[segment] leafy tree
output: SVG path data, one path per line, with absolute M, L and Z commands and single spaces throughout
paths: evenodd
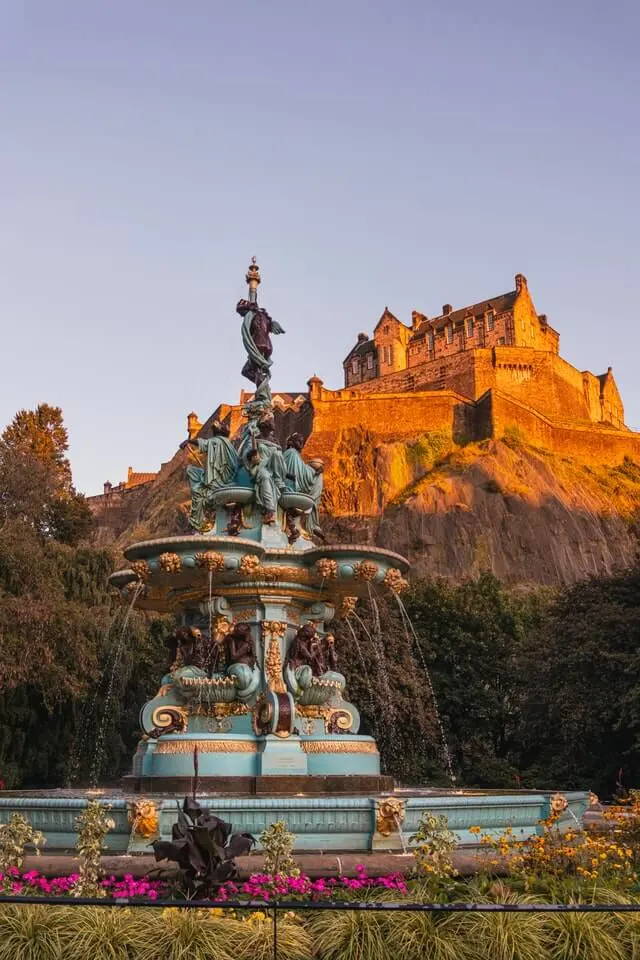
M 619 771 L 626 787 L 637 785 L 640 778 L 640 570 L 631 570 L 613 577 L 596 578 L 575 584 L 564 591 L 553 606 L 547 621 L 536 634 L 523 656 L 520 669 L 526 678 L 526 696 L 523 703 L 523 721 L 519 736 L 522 764 L 541 786 L 590 787 L 606 797 L 615 791 Z
M 87 535 L 91 521 L 91 514 L 85 498 L 74 490 L 69 462 L 66 455 L 68 448 L 68 437 L 60 408 L 42 404 L 33 411 L 20 410 L 0 437 L 0 525 L 11 520 L 20 520 L 30 525 L 42 535 L 52 537 L 64 543 L 74 544 Z

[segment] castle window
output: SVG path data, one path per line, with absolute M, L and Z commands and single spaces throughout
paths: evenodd
M 471 338 L 474 334 L 474 317 L 468 317 L 466 321 L 466 327 L 467 337 Z
M 367 354 L 367 369 L 372 371 L 373 367 L 373 355 L 371 352 Z
M 389 326 L 387 323 L 383 328 L 383 334 L 388 335 L 389 333 Z
M 504 345 L 505 343 L 505 339 L 506 338 L 502 337 L 497 340 L 497 345 Z
M 450 345 L 453 341 L 453 327 L 451 323 L 446 326 L 446 342 Z
M 352 359 L 352 373 L 354 374 L 358 374 L 359 370 L 359 362 L 357 358 Z
M 493 331 L 495 324 L 495 311 L 492 310 L 487 312 L 486 316 L 487 324 L 487 331 Z
M 433 332 L 430 332 L 428 336 L 428 347 L 431 352 L 433 352 L 435 348 L 435 336 Z

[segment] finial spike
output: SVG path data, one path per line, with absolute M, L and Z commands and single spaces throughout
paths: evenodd
M 256 257 L 253 256 L 249 267 L 246 274 L 246 281 L 249 287 L 249 301 L 255 303 L 257 302 L 257 288 L 261 281 L 261 279 Z

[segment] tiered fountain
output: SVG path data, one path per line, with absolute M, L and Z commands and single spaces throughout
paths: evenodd
M 123 794 L 109 797 L 117 825 L 111 847 L 135 851 L 147 848 L 151 839 L 168 836 L 176 814 L 175 797 L 196 789 L 204 803 L 233 823 L 235 829 L 256 833 L 280 817 L 298 837 L 298 848 L 353 850 L 403 846 L 403 833 L 413 833 L 425 808 L 445 814 L 462 840 L 473 840 L 467 829 L 474 825 L 498 829 L 508 824 L 528 836 L 550 809 L 552 798 L 543 793 L 509 795 L 434 791 L 394 792 L 392 780 L 380 774 L 380 759 L 374 738 L 359 734 L 359 712 L 345 697 L 345 683 L 329 622 L 353 611 L 358 599 L 377 589 L 399 592 L 406 585 L 407 561 L 399 555 L 369 546 L 325 544 L 318 525 L 323 463 L 302 459 L 303 438 L 293 433 L 283 450 L 275 438 L 270 385 L 272 335 L 284 332 L 256 302 L 260 275 L 254 259 L 247 273 L 249 296 L 238 304 L 247 359 L 242 372 L 256 387 L 245 408 L 245 424 L 240 436 L 230 439 L 224 424 L 215 422 L 209 438 L 185 441 L 191 461 L 187 473 L 192 493 L 190 535 L 135 543 L 124 552 L 131 566 L 114 574 L 110 582 L 141 609 L 175 614 L 181 623 L 173 639 L 170 668 L 155 695 L 140 711 L 141 738 Z M 70 843 L 75 809 L 85 798 L 35 796 L 0 800 L 0 821 L 13 809 L 21 808 L 57 847 Z M 586 794 L 566 794 L 566 817 L 579 815 L 586 805 Z

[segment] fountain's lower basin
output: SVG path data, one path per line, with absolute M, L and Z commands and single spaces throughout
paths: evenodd
M 478 791 L 405 790 L 361 796 L 335 795 L 314 796 L 296 795 L 248 796 L 223 796 L 204 790 L 197 797 L 204 806 L 233 825 L 234 830 L 258 835 L 274 821 L 283 820 L 296 837 L 295 849 L 299 851 L 337 851 L 400 850 L 417 828 L 423 813 L 430 812 L 447 817 L 449 826 L 461 844 L 477 845 L 479 837 L 469 829 L 478 825 L 484 833 L 497 836 L 509 825 L 518 840 L 542 832 L 539 821 L 550 815 L 552 792 L 482 793 Z M 150 843 L 159 837 L 169 839 L 177 814 L 177 803 L 184 794 L 172 797 L 158 793 L 146 793 L 143 798 L 154 803 L 158 820 L 158 833 L 152 837 L 141 837 L 132 830 L 133 806 L 142 799 L 140 795 L 118 790 L 97 791 L 5 792 L 0 797 L 0 823 L 6 822 L 13 812 L 21 813 L 47 837 L 47 852 L 72 850 L 76 839 L 75 821 L 92 795 L 109 805 L 116 828 L 107 836 L 107 849 L 113 853 L 150 853 Z M 380 804 L 391 798 L 402 802 L 402 835 L 396 828 L 386 837 L 378 831 Z M 559 822 L 565 828 L 580 822 L 589 805 L 589 793 L 580 791 L 564 793 L 568 805 Z M 282 786 L 283 778 L 274 777 L 273 787 Z

